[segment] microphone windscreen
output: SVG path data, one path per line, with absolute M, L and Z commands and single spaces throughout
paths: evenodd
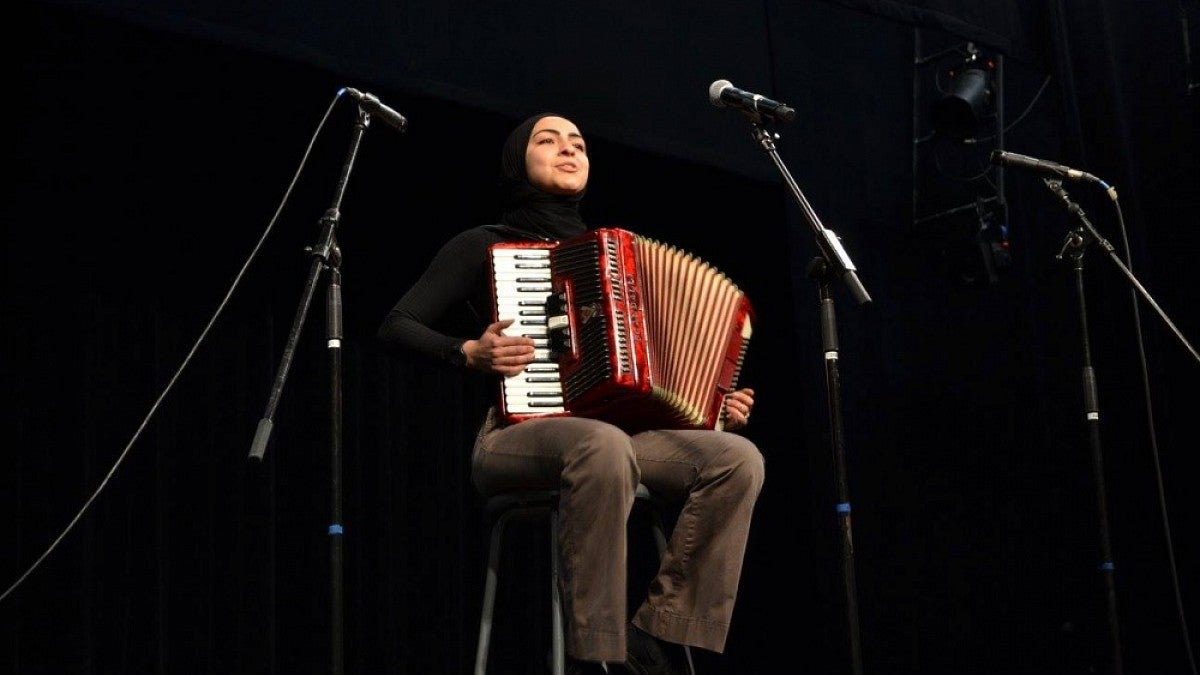
M 711 103 L 717 107 L 724 107 L 724 103 L 721 98 L 721 93 L 727 88 L 732 87 L 732 83 L 727 80 L 721 79 L 711 83 L 709 90 L 709 98 Z

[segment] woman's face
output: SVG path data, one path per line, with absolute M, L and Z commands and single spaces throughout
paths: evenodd
M 584 139 L 575 124 L 562 117 L 549 116 L 538 120 L 531 133 L 526 150 L 525 160 L 528 178 L 535 187 L 552 194 L 568 196 L 579 193 L 586 187 L 590 166 Z

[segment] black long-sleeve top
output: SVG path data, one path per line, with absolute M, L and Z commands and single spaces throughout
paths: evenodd
M 461 347 L 465 340 L 477 338 L 493 319 L 488 247 L 498 242 L 522 239 L 511 230 L 499 225 L 483 225 L 462 232 L 450 239 L 437 253 L 414 285 L 410 287 L 386 316 L 376 335 L 389 350 L 421 353 L 457 365 L 462 365 Z

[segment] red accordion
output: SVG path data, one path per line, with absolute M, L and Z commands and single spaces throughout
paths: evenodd
M 593 230 L 561 243 L 511 242 L 492 245 L 490 255 L 495 320 L 514 319 L 504 333 L 534 338 L 536 358 L 520 375 L 503 378 L 499 403 L 505 419 L 512 424 L 537 417 L 570 415 L 605 420 L 631 432 L 653 428 L 721 428 L 724 398 L 736 385 L 752 331 L 754 312 L 744 293 L 722 273 L 694 256 L 669 245 L 614 227 Z

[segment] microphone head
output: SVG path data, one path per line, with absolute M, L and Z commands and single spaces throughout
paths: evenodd
M 725 79 L 721 79 L 711 83 L 709 90 L 709 98 L 711 103 L 717 107 L 725 107 L 725 103 L 721 100 L 721 95 L 724 90 L 733 86 L 731 82 Z
M 1005 157 L 1005 153 L 997 149 L 993 149 L 990 154 L 990 160 L 991 164 L 999 166 L 1003 164 L 1003 161 Z

